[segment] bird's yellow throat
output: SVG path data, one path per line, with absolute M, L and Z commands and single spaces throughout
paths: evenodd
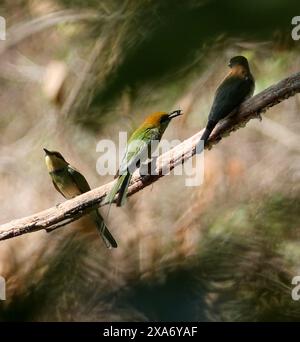
M 67 166 L 67 163 L 63 160 L 62 159 L 57 157 L 54 155 L 46 155 L 45 157 L 45 161 L 48 171 L 51 172 L 61 169 Z

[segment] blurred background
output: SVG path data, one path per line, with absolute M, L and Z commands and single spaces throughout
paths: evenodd
M 205 183 L 198 187 L 186 187 L 184 176 L 169 176 L 131 197 L 123 209 L 112 208 L 107 224 L 119 243 L 118 250 L 106 250 L 94 229 L 84 219 L 50 233 L 43 231 L 0 242 L 0 274 L 7 279 L 7 301 L 0 301 L 0 320 L 57 321 L 300 321 L 300 303 L 291 299 L 292 278 L 300 273 L 300 191 L 299 122 L 300 96 L 296 95 L 269 110 L 261 122 L 254 120 L 205 153 Z M 182 108 L 185 116 L 171 123 L 164 137 L 185 139 L 204 127 L 216 87 L 226 74 L 228 61 L 233 55 L 242 54 L 248 58 L 256 81 L 256 93 L 300 69 L 300 42 L 291 39 L 291 18 L 299 14 L 299 1 L 261 0 L 244 1 L 188 0 L 99 0 L 1 0 L 0 15 L 7 19 L 7 39 L 0 44 L 0 224 L 38 212 L 63 201 L 52 185 L 44 163 L 43 147 L 60 151 L 68 161 L 84 174 L 93 188 L 110 181 L 112 177 L 101 177 L 96 173 L 97 142 L 102 139 L 117 141 L 119 131 L 132 132 L 149 112 Z

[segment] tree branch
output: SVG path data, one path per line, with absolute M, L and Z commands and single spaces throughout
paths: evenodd
M 78 219 L 93 208 L 103 205 L 102 201 L 112 186 L 113 182 L 107 184 L 90 191 L 65 202 L 57 206 L 27 217 L 15 220 L 0 226 L 0 241 L 28 233 L 44 229 L 51 231 Z M 235 115 L 225 120 L 216 127 L 207 144 L 206 148 L 210 149 L 213 145 L 219 142 L 223 137 L 227 136 L 233 131 L 245 126 L 250 119 L 257 117 L 269 108 L 290 97 L 300 92 L 300 73 L 296 73 L 274 85 L 266 89 L 260 93 L 244 102 L 237 111 Z M 163 176 L 162 172 L 167 166 L 171 170 L 178 165 L 183 163 L 195 154 L 195 147 L 199 140 L 202 132 L 199 132 L 156 159 L 156 175 L 141 176 L 137 170 L 134 174 L 128 190 L 128 197 L 156 181 Z

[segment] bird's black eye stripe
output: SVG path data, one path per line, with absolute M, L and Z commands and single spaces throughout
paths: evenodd
M 60 158 L 63 157 L 59 154 L 61 153 L 55 152 L 53 153 L 56 157 Z
M 161 117 L 160 121 L 161 123 L 165 122 L 169 120 L 169 116 L 167 115 L 165 115 Z
M 51 153 L 58 158 L 63 159 L 64 160 L 63 156 L 58 152 L 53 152 L 55 153 Z

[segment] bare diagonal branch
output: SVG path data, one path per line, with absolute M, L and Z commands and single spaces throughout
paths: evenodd
M 0 241 L 28 233 L 44 229 L 49 231 L 67 224 L 79 218 L 92 208 L 103 205 L 101 202 L 112 185 L 111 182 L 65 202 L 57 206 L 27 217 L 15 220 L 0 226 Z M 290 97 L 300 92 L 300 73 L 296 73 L 274 85 L 266 89 L 243 103 L 235 115 L 225 120 L 217 126 L 210 138 L 205 148 L 210 148 L 224 137 L 228 135 L 233 131 L 245 126 L 248 121 L 264 112 L 269 108 Z M 141 190 L 156 181 L 163 176 L 162 171 L 167 165 L 170 170 L 184 162 L 195 154 L 195 147 L 199 140 L 202 132 L 196 134 L 162 155 L 156 161 L 156 175 L 140 176 L 138 170 L 133 176 L 131 184 L 128 190 L 129 196 Z

